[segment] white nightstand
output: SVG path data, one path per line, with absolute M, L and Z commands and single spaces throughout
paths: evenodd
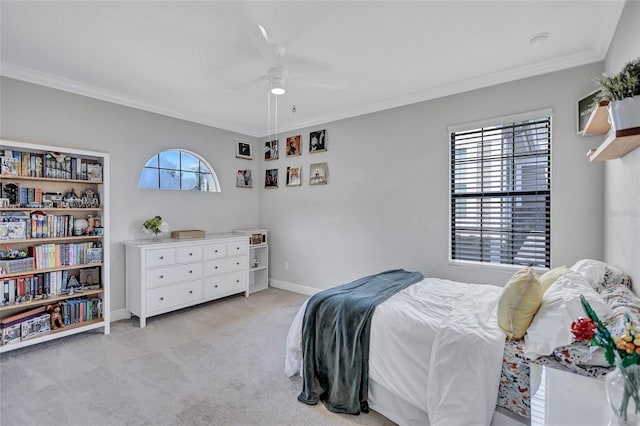
M 612 420 L 613 414 L 606 397 L 604 380 L 586 377 L 566 371 L 532 364 L 531 369 L 532 393 L 536 391 L 531 400 L 531 426 L 606 426 Z M 539 382 L 540 386 L 535 390 L 535 384 Z

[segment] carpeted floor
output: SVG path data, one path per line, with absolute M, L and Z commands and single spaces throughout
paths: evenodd
M 13 351 L 0 355 L 0 422 L 1 426 L 53 425 L 388 425 L 394 424 L 375 412 L 358 416 L 333 414 L 320 405 L 311 407 L 296 400 L 301 388 L 301 378 L 287 378 L 284 374 L 284 345 L 290 323 L 306 296 L 271 288 L 246 297 L 240 295 L 148 319 L 146 328 L 139 329 L 137 318 L 112 323 L 110 335 L 105 336 L 98 331 L 81 334 Z

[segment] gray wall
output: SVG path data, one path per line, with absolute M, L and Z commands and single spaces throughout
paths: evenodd
M 261 191 L 261 223 L 271 232 L 271 283 L 284 288 L 327 288 L 357 277 L 390 268 L 418 270 L 428 275 L 472 282 L 504 284 L 514 270 L 503 268 L 473 268 L 448 265 L 448 126 L 461 123 L 546 108 L 553 108 L 552 136 L 552 266 L 571 265 L 580 258 L 603 258 L 603 164 L 589 164 L 585 154 L 591 146 L 588 140 L 576 134 L 576 101 L 594 89 L 593 77 L 602 73 L 602 62 L 577 68 L 372 114 L 280 135 L 281 143 L 288 136 L 301 133 L 305 150 L 303 156 L 264 163 L 270 168 L 278 167 L 283 175 L 287 165 L 302 164 L 304 185 L 300 187 Z M 325 186 L 308 186 L 309 163 L 329 162 L 329 184 Z M 308 154 L 309 131 L 326 128 L 328 152 L 320 154 Z
M 590 164 L 584 156 L 591 143 L 576 134 L 576 100 L 593 89 L 592 78 L 602 73 L 603 63 L 599 63 L 332 123 L 280 135 L 282 155 L 285 136 L 303 135 L 303 156 L 267 162 L 234 159 L 236 134 L 2 77 L 2 139 L 107 150 L 111 153 L 112 310 L 124 309 L 124 252 L 120 241 L 143 237 L 139 227 L 145 218 L 160 213 L 174 229 L 204 229 L 210 232 L 223 232 L 239 227 L 263 226 L 269 229 L 272 284 L 301 291 L 327 288 L 366 274 L 392 268 L 419 270 L 428 275 L 472 282 L 504 284 L 513 271 L 508 269 L 459 267 L 448 265 L 448 125 L 547 108 L 553 108 L 552 189 L 552 265 L 570 265 L 580 258 L 603 258 L 603 164 Z M 214 166 L 224 191 L 218 195 L 136 190 L 139 171 L 149 157 L 161 150 L 178 146 L 201 154 Z M 329 185 L 308 186 L 309 163 L 329 163 Z M 309 130 L 327 129 L 327 153 L 308 154 Z M 253 168 L 255 189 L 235 189 L 235 168 Z M 286 165 L 303 165 L 303 186 L 284 188 Z M 280 168 L 280 189 L 263 189 L 260 185 L 265 168 Z M 253 151 L 261 153 L 261 144 L 256 144 Z
M 116 319 L 122 314 L 125 306 L 124 265 L 124 247 L 120 241 L 149 237 L 142 232 L 142 222 L 149 217 L 160 214 L 173 229 L 201 229 L 211 232 L 225 232 L 238 227 L 254 227 L 258 222 L 258 198 L 255 190 L 235 188 L 235 169 L 258 165 L 256 161 L 235 159 L 235 140 L 238 135 L 218 129 L 192 123 L 2 77 L 1 83 L 1 135 L 3 139 L 109 151 L 111 163 L 111 270 L 111 308 Z M 176 191 L 141 190 L 137 188 L 140 171 L 148 159 L 159 151 L 177 147 L 193 151 L 207 160 L 216 171 L 222 188 L 221 193 L 196 193 Z
M 636 149 L 621 159 L 607 161 L 605 165 L 605 210 L 604 227 L 605 231 L 604 254 L 605 261 L 620 267 L 631 276 L 635 293 L 640 295 L 640 149 Z M 640 1 L 628 1 L 625 6 L 615 35 L 605 61 L 605 69 L 607 73 L 616 73 L 629 61 L 640 56 Z

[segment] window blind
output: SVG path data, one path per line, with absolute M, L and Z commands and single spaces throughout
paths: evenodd
M 527 265 L 542 267 L 550 267 L 550 167 L 551 117 L 540 118 L 450 133 L 450 199 L 451 259 L 464 260 L 496 264 Z

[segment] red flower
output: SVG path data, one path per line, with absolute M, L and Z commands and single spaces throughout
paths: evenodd
M 578 320 L 573 322 L 571 326 L 571 331 L 574 336 L 576 341 L 591 341 L 595 334 L 595 331 L 597 326 L 594 321 L 588 318 L 579 318 Z

